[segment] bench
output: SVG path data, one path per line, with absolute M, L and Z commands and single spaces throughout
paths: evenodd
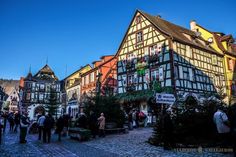
M 105 133 L 107 134 L 116 133 L 125 133 L 125 128 L 113 128 L 111 129 L 105 129 Z
M 89 140 L 91 136 L 91 132 L 90 130 L 76 127 L 77 128 L 70 128 L 69 131 L 69 135 L 71 139 L 78 139 L 80 141 L 84 141 Z

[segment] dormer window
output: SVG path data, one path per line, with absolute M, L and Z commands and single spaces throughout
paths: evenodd
M 143 33 L 142 32 L 138 32 L 136 35 L 136 39 L 137 43 L 144 41 L 143 40 Z

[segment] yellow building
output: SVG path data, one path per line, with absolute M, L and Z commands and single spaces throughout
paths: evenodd
M 70 75 L 66 78 L 65 79 L 66 98 L 66 113 L 70 114 L 70 116 L 75 117 L 76 113 L 80 112 L 79 111 L 80 94 L 81 92 L 81 75 L 92 69 L 92 68 L 89 64 L 85 66 L 76 71 Z
M 199 25 L 194 21 L 191 21 L 190 26 L 192 31 L 194 31 L 200 35 L 203 39 L 207 40 L 212 48 L 213 48 L 218 52 L 223 54 L 224 56 L 224 66 L 225 78 L 226 82 L 227 96 L 225 100 L 228 104 L 232 104 L 236 102 L 236 70 L 235 66 L 236 54 L 236 44 L 234 44 L 234 40 L 232 36 L 233 35 L 226 35 L 222 33 L 214 32 L 212 32 L 203 27 Z

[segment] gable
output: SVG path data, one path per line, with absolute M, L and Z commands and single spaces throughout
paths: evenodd
M 205 40 L 208 41 L 209 38 L 212 38 L 213 40 L 214 41 L 210 44 L 212 48 L 218 52 L 222 53 L 222 52 L 218 47 L 217 42 L 216 44 L 216 40 L 213 35 L 213 34 L 200 26 L 196 25 L 196 29 L 201 33 L 201 37 Z
M 139 53 L 141 52 L 137 52 L 137 50 L 143 49 L 146 47 L 158 42 L 160 42 L 164 43 L 167 38 L 166 36 L 160 33 L 150 21 L 146 18 L 138 11 L 137 11 L 133 18 L 131 22 L 124 38 L 119 48 L 117 55 L 123 57 L 119 57 L 118 60 L 125 60 L 125 54 L 132 53 L 136 56 L 138 55 L 135 53 Z M 142 44 L 138 44 L 137 41 L 137 35 L 140 31 L 141 32 L 143 41 Z M 143 51 L 140 53 L 145 53 L 144 52 L 146 50 L 140 50 Z M 167 43 L 166 43 L 167 45 L 169 44 Z

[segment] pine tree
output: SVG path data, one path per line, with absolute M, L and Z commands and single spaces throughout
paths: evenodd
M 53 89 L 50 90 L 50 95 L 49 102 L 50 103 L 46 104 L 45 108 L 47 112 L 48 113 L 52 115 L 53 116 L 57 116 L 57 111 L 59 107 L 59 104 L 57 102 L 57 94 L 55 90 Z

